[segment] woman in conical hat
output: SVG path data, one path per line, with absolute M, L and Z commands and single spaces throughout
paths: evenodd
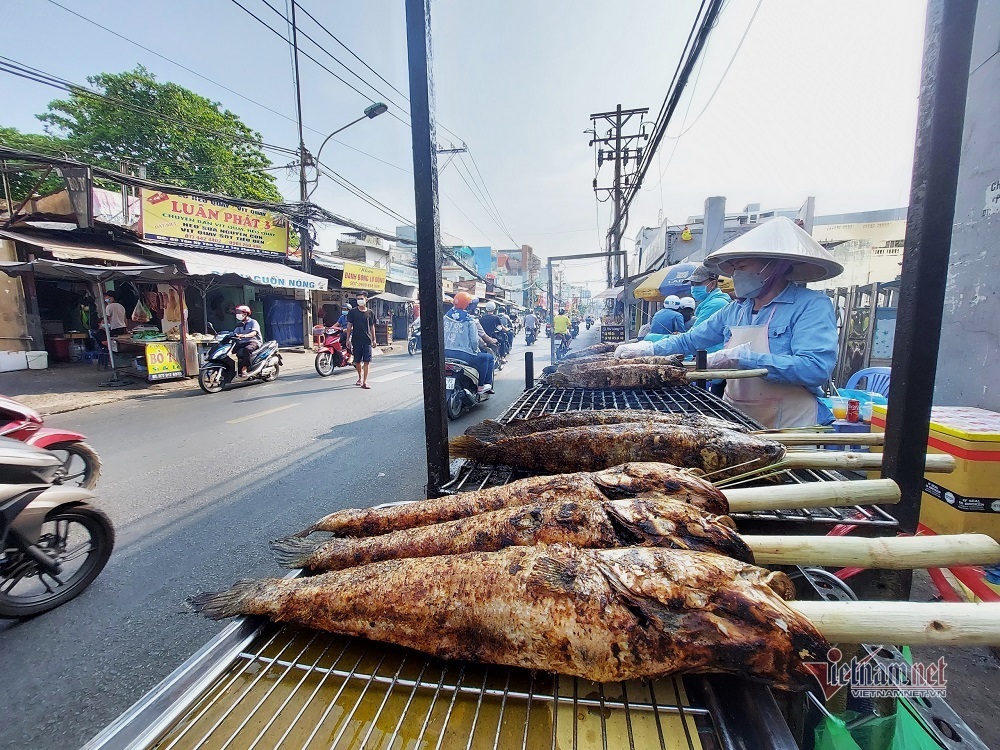
M 708 368 L 767 368 L 768 374 L 765 378 L 730 379 L 723 398 L 770 429 L 830 423 L 833 415 L 818 399 L 835 366 L 838 343 L 834 308 L 829 298 L 823 293 L 805 288 L 802 283 L 832 278 L 844 271 L 832 255 L 789 219 L 780 216 L 766 222 L 710 254 L 703 262 L 708 269 L 732 278 L 737 299 L 689 332 L 657 341 L 621 345 L 614 354 L 621 359 L 647 355 L 691 354 L 721 343 L 724 348 L 709 355 Z

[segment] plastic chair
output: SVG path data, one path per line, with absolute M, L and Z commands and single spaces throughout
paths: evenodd
M 872 367 L 860 370 L 856 373 L 852 374 L 845 385 L 845 389 L 858 389 L 858 384 L 862 379 L 866 379 L 866 386 L 863 390 L 871 392 L 876 392 L 887 398 L 890 386 L 890 375 L 891 369 L 887 367 Z

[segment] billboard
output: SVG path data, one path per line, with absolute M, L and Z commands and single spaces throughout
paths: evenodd
M 347 289 L 355 289 L 382 292 L 386 289 L 387 270 L 349 262 L 345 262 L 343 271 L 342 288 Z
M 141 195 L 140 233 L 144 239 L 169 243 L 178 246 L 240 253 L 265 257 L 284 258 L 288 249 L 288 226 L 286 217 L 260 209 L 243 208 L 187 196 L 143 189 Z

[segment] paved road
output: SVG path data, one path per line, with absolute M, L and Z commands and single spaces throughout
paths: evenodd
M 353 370 L 322 379 L 310 372 L 283 376 L 275 383 L 250 385 L 207 397 L 195 388 L 153 400 L 118 402 L 53 417 L 50 423 L 84 432 L 102 455 L 105 468 L 99 488 L 101 506 L 111 515 L 117 530 L 116 550 L 107 568 L 86 592 L 60 609 L 26 622 L 0 621 L 0 703 L 6 707 L 0 747 L 46 749 L 78 748 L 217 633 L 221 626 L 184 611 L 183 600 L 194 592 L 224 588 L 237 579 L 281 574 L 267 550 L 267 541 L 294 532 L 332 509 L 423 497 L 426 478 L 420 359 L 404 355 L 377 358 L 371 369 L 371 392 L 355 388 Z M 454 435 L 481 419 L 498 416 L 524 388 L 523 339 L 520 335 L 507 368 L 497 376 L 496 396 L 450 425 Z M 534 345 L 537 373 L 548 361 L 548 340 L 543 337 Z M 595 340 L 596 329 L 580 335 L 578 347 Z

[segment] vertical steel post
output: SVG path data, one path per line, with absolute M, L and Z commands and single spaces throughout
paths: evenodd
M 555 349 L 555 334 L 553 322 L 554 318 L 554 301 L 553 297 L 554 291 L 552 261 L 550 257 L 547 262 L 548 286 L 548 321 L 551 326 L 550 331 L 550 364 L 556 364 Z
M 534 384 L 534 369 L 533 352 L 529 351 L 525 353 L 525 390 L 528 390 L 532 388 Z
M 623 231 L 621 225 L 622 197 L 621 174 L 622 164 L 621 141 L 623 124 L 622 119 L 622 108 L 619 103 L 616 108 L 615 131 L 615 166 L 614 189 L 614 213 L 613 234 L 609 251 L 617 253 L 620 249 L 620 238 Z M 621 275 L 621 262 L 619 257 L 615 257 L 612 262 L 615 270 L 613 282 L 617 282 Z M 609 287 L 614 286 L 614 283 L 609 283 Z
M 971 53 L 977 6 L 976 0 L 929 0 L 912 180 L 897 319 L 904 324 L 897 327 L 892 358 L 892 386 L 889 397 L 883 476 L 894 479 L 901 488 L 902 502 L 893 507 L 902 531 L 914 533 L 918 522 L 928 433 L 953 225 Z M 891 598 L 908 599 L 912 576 L 909 570 L 882 574 L 878 592 Z
M 431 47 L 430 0 L 405 0 L 416 221 L 417 262 L 421 316 L 421 351 L 423 372 L 424 413 L 427 466 L 427 493 L 429 497 L 439 496 L 441 487 L 451 480 L 448 447 L 448 427 L 445 407 L 443 322 L 441 315 L 443 301 L 441 279 L 442 267 L 438 205 L 438 178 L 436 160 L 436 138 L 434 114 L 434 92 L 431 71 L 432 52 Z

